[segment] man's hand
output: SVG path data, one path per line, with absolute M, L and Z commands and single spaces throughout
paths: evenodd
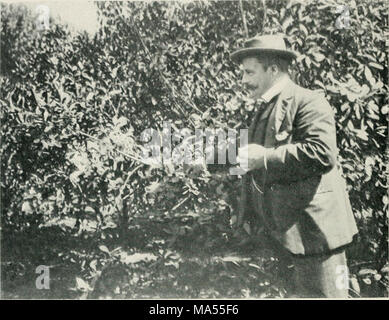
M 238 149 L 238 164 L 239 162 L 241 168 L 247 171 L 250 171 L 256 169 L 261 169 L 265 164 L 265 154 L 266 148 L 260 145 L 256 144 L 248 144 L 248 145 Z

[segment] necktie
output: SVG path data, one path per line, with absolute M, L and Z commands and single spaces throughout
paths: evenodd
M 251 141 L 254 140 L 255 129 L 259 120 L 267 108 L 269 104 L 263 99 L 261 98 L 256 101 L 255 106 L 256 114 L 253 122 L 251 126 L 252 130 L 251 132 L 252 136 L 251 137 Z M 255 181 L 254 176 L 255 172 L 249 172 L 250 177 L 251 175 L 251 180 L 254 187 L 260 194 L 264 194 L 260 187 Z
M 257 110 L 261 113 L 266 109 L 267 103 L 264 99 L 261 98 L 256 101 L 256 110 Z

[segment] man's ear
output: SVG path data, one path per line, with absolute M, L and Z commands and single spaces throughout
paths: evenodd
M 270 66 L 270 68 L 271 72 L 273 76 L 274 76 L 278 75 L 279 71 L 279 69 L 277 65 L 273 64 Z

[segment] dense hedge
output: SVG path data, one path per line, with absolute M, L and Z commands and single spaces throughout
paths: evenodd
M 163 121 L 169 121 L 179 128 L 246 128 L 253 114 L 252 106 L 246 101 L 239 87 L 239 69 L 229 59 L 229 53 L 240 45 L 245 36 L 239 3 L 235 1 L 157 2 L 136 2 L 97 2 L 101 26 L 94 38 L 84 34 L 74 36 L 63 26 L 52 22 L 50 30 L 38 32 L 27 10 L 1 4 L 1 208 L 2 228 L 9 234 L 66 220 L 67 224 L 59 226 L 68 234 L 81 235 L 91 229 L 101 241 L 118 238 L 125 245 L 134 244 L 147 246 L 147 239 L 140 237 L 130 241 L 127 233 L 129 229 L 140 229 L 144 220 L 161 223 L 159 232 L 169 234 L 169 245 L 181 247 L 197 244 L 205 250 L 215 250 L 231 233 L 229 221 L 236 213 L 238 177 L 226 175 L 191 178 L 184 175 L 180 167 L 166 162 L 163 167 L 145 165 L 138 161 L 143 145 L 141 134 L 147 128 L 162 130 Z M 364 279 L 380 272 L 387 262 L 388 231 L 387 160 L 385 153 L 387 139 L 388 89 L 388 60 L 384 35 L 388 30 L 387 9 L 383 1 L 331 2 L 322 0 L 301 3 L 297 1 L 242 1 L 250 37 L 258 33 L 282 32 L 286 34 L 288 45 L 301 54 L 293 68 L 293 76 L 299 84 L 312 89 L 322 89 L 336 112 L 339 158 L 347 183 L 360 233 L 349 254 L 356 273 L 366 265 L 370 268 L 362 272 Z M 336 22 L 340 14 L 336 10 L 338 4 L 346 4 L 350 11 L 350 25 L 339 29 Z M 382 283 L 388 280 L 375 277 Z

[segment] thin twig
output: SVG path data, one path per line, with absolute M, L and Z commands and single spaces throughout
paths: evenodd
M 92 289 L 90 290 L 89 290 L 81 296 L 82 301 L 83 300 L 86 299 L 87 301 L 90 297 L 91 296 L 89 295 L 94 293 L 96 289 L 96 285 L 98 281 L 102 276 L 104 271 L 110 267 L 113 263 L 114 262 L 112 258 L 111 256 L 107 264 L 104 266 L 102 268 L 96 275 L 92 280 L 90 285 L 88 286 Z
M 141 163 L 147 165 L 149 165 L 146 162 L 141 159 L 135 157 L 131 155 L 125 153 L 119 150 L 115 150 L 122 155 L 131 159 L 135 161 L 136 162 Z M 83 135 L 101 143 L 100 139 L 97 138 L 84 132 L 80 131 L 78 133 L 70 129 L 71 132 L 76 135 L 79 134 Z
M 195 123 L 193 121 L 186 113 L 179 103 L 177 102 L 177 98 L 189 104 L 197 113 L 201 114 L 202 112 L 197 106 L 191 98 L 191 97 L 187 96 L 183 99 L 183 93 L 179 91 L 177 96 L 176 94 L 176 90 L 166 77 L 164 75 L 158 64 L 157 64 L 156 68 L 161 79 L 168 89 L 168 93 L 171 99 L 172 99 L 179 110 L 184 117 L 188 118 L 189 122 L 195 127 Z M 134 20 L 130 17 L 131 25 L 134 26 L 137 35 L 143 48 L 150 61 L 153 61 L 152 55 L 146 45 Z M 242 11 L 244 22 L 246 33 L 247 38 L 248 36 L 248 31 L 246 22 L 243 10 Z M 215 123 L 224 127 L 221 123 L 216 120 L 214 120 Z M 241 11 L 243 8 L 241 6 Z
M 129 181 L 129 180 L 134 173 L 141 167 L 142 167 L 142 165 L 138 165 L 138 166 L 134 168 L 131 172 L 129 172 L 126 179 L 119 192 L 119 197 L 121 197 L 123 193 L 124 189 L 128 183 Z
M 186 198 L 181 201 L 175 206 L 170 210 L 173 211 L 177 209 L 179 207 L 186 201 L 190 198 L 189 197 L 188 195 Z
M 245 16 L 245 13 L 243 8 L 243 4 L 242 0 L 239 0 L 239 4 L 241 13 L 242 19 L 244 30 L 244 32 L 247 39 L 249 36 L 247 24 Z
M 156 68 L 160 77 L 165 84 L 168 88 L 169 89 L 168 93 L 173 101 L 174 101 L 177 107 L 182 114 L 184 116 L 188 118 L 192 125 L 194 125 L 193 120 L 188 117 L 187 117 L 186 113 L 181 106 L 176 100 L 175 96 L 175 92 L 174 88 L 170 83 L 165 77 L 157 64 Z M 134 28 L 142 46 L 146 54 L 151 62 L 153 61 L 152 56 L 145 43 L 144 42 L 136 23 L 135 22 L 132 18 L 130 15 L 130 17 L 131 25 L 135 27 Z
M 266 25 L 267 19 L 267 15 L 266 0 L 262 0 L 263 14 L 262 28 L 261 31 L 263 34 Z

